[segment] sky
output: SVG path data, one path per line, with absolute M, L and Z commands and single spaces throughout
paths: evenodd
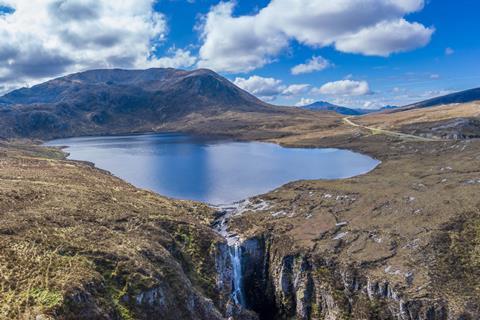
M 20 87 L 31 86 L 49 79 L 71 73 L 96 68 L 135 68 L 169 67 L 185 69 L 207 68 L 212 69 L 263 100 L 278 105 L 299 106 L 322 100 L 348 107 L 376 108 L 388 105 L 404 105 L 436 96 L 480 86 L 480 38 L 477 33 L 480 29 L 480 1 L 476 0 L 240 0 L 233 1 L 195 0 L 0 0 L 0 94 Z

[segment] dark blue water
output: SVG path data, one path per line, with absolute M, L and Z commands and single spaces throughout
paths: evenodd
M 269 191 L 291 181 L 303 179 L 335 179 L 355 176 L 371 170 L 380 162 L 367 156 L 349 151 L 334 149 L 306 149 L 284 148 L 274 144 L 255 142 L 236 142 L 207 139 L 178 134 L 150 134 L 146 135 L 89 137 L 52 140 L 46 145 L 55 146 L 68 146 L 67 150 L 70 159 L 89 161 L 138 187 L 152 190 L 160 194 L 176 198 L 198 200 L 214 204 L 225 204 Z

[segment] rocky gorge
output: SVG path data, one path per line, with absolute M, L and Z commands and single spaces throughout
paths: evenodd
M 283 242 L 272 234 L 266 234 L 241 240 L 238 235 L 233 235 L 220 229 L 220 233 L 226 236 L 228 247 L 218 259 L 217 268 L 218 279 L 217 284 L 221 289 L 232 292 L 229 306 L 226 310 L 226 316 L 233 319 L 321 319 L 429 319 L 450 319 L 445 305 L 440 301 L 417 299 L 410 300 L 402 295 L 401 289 L 390 283 L 388 279 L 372 280 L 362 272 L 362 266 L 349 265 L 343 266 L 334 259 L 327 259 L 313 255 L 309 252 L 288 252 Z M 225 220 L 240 214 L 247 208 L 237 205 L 236 209 L 229 208 L 221 214 L 229 216 L 216 223 L 221 227 Z M 245 310 L 254 311 L 246 317 Z M 234 271 L 239 268 L 240 272 Z

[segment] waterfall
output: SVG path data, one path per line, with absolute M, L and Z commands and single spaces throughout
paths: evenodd
M 214 224 L 214 229 L 223 237 L 227 240 L 228 249 L 232 270 L 232 285 L 231 298 L 236 305 L 245 308 L 246 306 L 246 302 L 243 283 L 242 249 L 240 237 L 234 233 L 232 234 L 228 229 L 228 222 L 231 217 L 240 213 L 244 210 L 245 207 L 249 205 L 249 200 L 244 200 L 228 205 L 219 205 L 214 208 L 220 213 Z
M 242 269 L 242 252 L 241 247 L 237 242 L 229 247 L 230 255 L 233 271 L 233 278 L 232 297 L 235 303 L 240 306 L 245 307 L 245 300 L 243 288 Z

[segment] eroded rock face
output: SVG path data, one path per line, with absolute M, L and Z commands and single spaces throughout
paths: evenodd
M 260 319 L 300 319 L 304 320 L 315 319 L 364 319 L 437 320 L 458 319 L 449 315 L 444 302 L 440 301 L 418 298 L 411 299 L 404 295 L 400 289 L 386 281 L 374 281 L 363 275 L 362 268 L 358 266 L 345 266 L 337 264 L 334 260 L 326 260 L 319 257 L 301 253 L 282 255 L 276 246 L 275 241 L 267 237 L 259 237 L 246 240 L 242 245 L 243 249 L 243 259 L 245 266 L 245 288 L 247 295 L 247 307 L 257 313 Z
M 231 299 L 232 285 L 233 281 L 232 274 L 232 266 L 230 256 L 228 250 L 230 249 L 226 243 L 223 243 L 218 245 L 215 257 L 216 281 L 216 286 L 218 290 L 219 294 L 219 300 L 221 306 L 227 306 Z
M 465 140 L 479 138 L 480 136 L 480 121 L 475 118 L 455 118 L 434 122 L 424 122 L 406 125 L 403 126 L 399 129 L 403 132 L 417 135 L 429 138 L 437 138 L 453 140 Z

